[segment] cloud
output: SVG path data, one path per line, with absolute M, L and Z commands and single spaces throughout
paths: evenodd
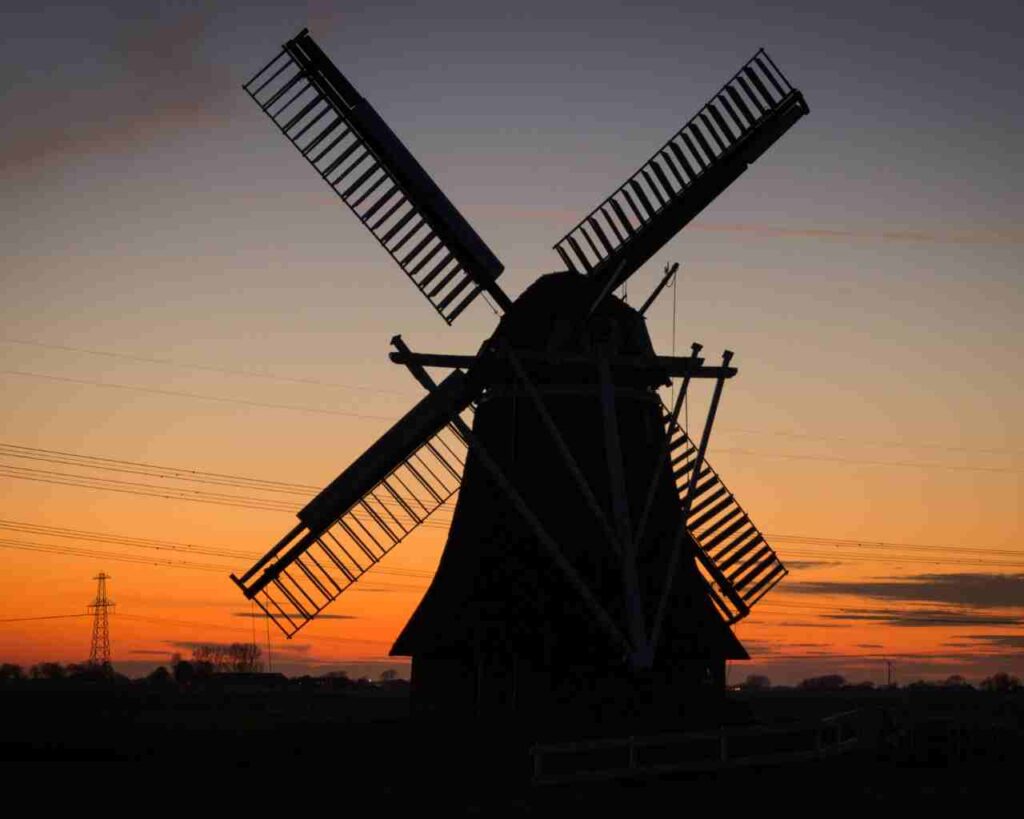
M 861 610 L 821 615 L 828 619 L 844 621 L 860 621 L 873 622 L 902 627 L 914 627 L 918 628 L 983 625 L 996 626 L 1014 626 L 1024 624 L 1024 618 L 1019 617 L 976 613 L 954 609 L 935 609 L 931 610 L 902 611 L 896 610 Z
M 964 636 L 953 644 L 960 645 L 977 645 L 979 644 L 1001 648 L 1024 649 L 1024 635 L 1016 634 L 970 634 Z
M 799 628 L 822 628 L 835 629 L 844 628 L 841 624 L 813 622 L 789 621 L 782 621 L 772 625 L 780 627 Z
M 1024 231 L 966 230 L 913 230 L 909 229 L 882 231 L 817 228 L 789 228 L 778 226 L 743 224 L 696 224 L 687 229 L 711 232 L 736 233 L 778 237 L 809 238 L 840 240 L 871 240 L 949 244 L 983 245 L 1024 243 Z
M 787 591 L 800 594 L 829 595 L 848 595 L 878 599 L 942 603 L 979 608 L 1024 608 L 1024 574 L 955 573 L 951 574 L 921 574 L 897 581 L 796 581 L 787 584 Z
M 67 90 L 76 79 L 58 72 L 53 83 L 40 84 L 10 107 L 14 125 L 0 148 L 0 173 L 41 163 L 63 162 L 94 153 L 129 152 L 156 139 L 223 120 L 220 111 L 238 93 L 237 84 L 227 65 L 203 57 L 206 36 L 214 17 L 211 12 L 194 7 L 149 8 L 142 4 L 137 15 L 122 15 L 104 43 L 89 43 L 89 51 L 81 61 L 97 67 L 78 79 L 73 95 Z M 71 54 L 67 64 L 79 71 Z
M 841 561 L 807 560 L 786 560 L 786 567 L 790 569 L 806 569 L 828 567 L 832 567 L 841 565 Z
M 941 226 L 924 229 L 882 230 L 855 230 L 836 228 L 806 226 L 786 227 L 781 225 L 738 223 L 731 224 L 699 222 L 687 226 L 688 231 L 742 236 L 747 237 L 815 239 L 849 242 L 897 242 L 954 245 L 1011 245 L 1024 244 L 1024 231 L 1011 229 L 945 229 Z M 512 219 L 534 221 L 544 223 L 573 223 L 580 218 L 580 213 L 566 208 L 528 208 L 491 203 L 480 207 L 497 216 Z

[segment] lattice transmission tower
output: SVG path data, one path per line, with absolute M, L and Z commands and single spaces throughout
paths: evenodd
M 93 624 L 89 665 L 94 667 L 109 668 L 110 664 L 109 612 L 115 607 L 115 603 L 107 598 L 106 581 L 111 578 L 102 571 L 94 579 L 98 581 L 96 598 L 88 607 L 93 615 Z

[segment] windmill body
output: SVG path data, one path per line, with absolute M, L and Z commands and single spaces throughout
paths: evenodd
M 645 687 L 659 680 L 675 705 L 701 691 L 721 691 L 724 660 L 748 657 L 712 603 L 693 557 L 680 563 L 662 637 L 664 648 L 644 669 L 632 667 L 630 629 L 635 617 L 640 635 L 654 622 L 677 533 L 685 524 L 667 452 L 668 436 L 657 388 L 669 380 L 658 362 L 641 315 L 619 299 L 607 296 L 592 315 L 589 311 L 601 292 L 596 282 L 576 273 L 562 272 L 543 276 L 512 304 L 489 343 L 503 348 L 522 365 L 521 374 L 506 367 L 477 404 L 472 431 L 615 622 L 623 624 L 623 640 L 614 639 L 553 564 L 532 529 L 470 449 L 448 539 L 434 581 L 395 644 L 391 654 L 412 656 L 414 697 L 428 710 L 549 713 L 601 714 L 606 725 L 612 714 L 634 713 L 651 693 L 637 694 L 637 674 Z M 576 481 L 570 459 L 592 492 L 606 526 L 602 526 Z M 651 479 L 656 487 L 642 536 L 635 538 Z M 623 562 L 633 560 L 636 588 L 631 588 Z M 603 384 L 602 366 L 611 378 Z
M 704 457 L 723 386 L 736 373 L 727 350 L 718 366 L 706 365 L 695 343 L 688 358 L 658 356 L 642 316 L 678 267 L 668 267 L 661 283 L 638 311 L 612 294 L 807 111 L 806 103 L 762 50 L 630 178 L 554 246 L 567 269 L 540 277 L 513 301 L 497 284 L 503 266 L 385 123 L 303 30 L 244 87 L 449 324 L 483 292 L 505 312 L 495 331 L 474 356 L 415 353 L 396 335 L 391 360 L 408 368 L 428 394 L 297 514 L 300 522 L 235 582 L 289 638 L 306 625 L 450 499 L 458 500 L 436 577 L 391 651 L 413 659 L 413 701 L 426 711 L 551 715 L 571 703 L 583 712 L 628 715 L 646 700 L 675 713 L 723 690 L 725 661 L 748 656 L 729 628 L 786 574 L 785 567 Z M 714 389 L 699 442 L 678 423 L 687 389 L 699 380 L 711 380 Z M 665 408 L 656 390 L 679 378 L 678 400 Z M 438 382 L 428 369 L 448 372 Z

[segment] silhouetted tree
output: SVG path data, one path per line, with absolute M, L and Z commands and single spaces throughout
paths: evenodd
M 195 670 L 192 663 L 181 658 L 180 655 L 176 655 L 172 660 L 172 674 L 176 683 L 181 686 L 188 686 L 195 680 Z
M 386 683 L 392 681 L 396 679 L 398 675 L 397 671 L 393 669 L 389 669 L 382 671 L 379 678 L 381 682 Z
M 257 672 L 262 670 L 261 651 L 257 645 L 250 643 L 234 643 L 229 645 L 213 643 L 195 645 L 192 652 L 192 661 L 198 673 L 249 672 Z
M 350 679 L 347 673 L 343 670 L 339 670 L 326 673 L 322 678 L 327 687 L 334 689 L 347 689 L 353 687 L 353 683 Z
M 37 680 L 49 680 L 64 679 L 66 676 L 66 670 L 60 663 L 50 662 L 44 662 L 32 666 L 30 670 L 30 678 Z
M 847 684 L 843 676 L 836 674 L 830 674 L 806 679 L 799 683 L 798 688 L 806 690 L 838 690 L 844 688 Z
M 191 664 L 193 671 L 193 678 L 197 680 L 200 679 L 206 679 L 212 676 L 215 672 L 215 667 L 210 661 L 199 661 L 193 660 Z
M 174 681 L 171 672 L 164 666 L 159 666 L 150 673 L 146 678 L 146 682 L 152 685 L 164 687 L 171 685 Z
M 997 673 L 982 680 L 980 684 L 982 690 L 1001 693 L 1020 690 L 1022 686 L 1020 679 L 1005 672 L 997 672 Z
M 260 647 L 252 643 L 234 643 L 229 646 L 228 655 L 230 662 L 230 670 L 245 673 L 253 673 L 262 671 L 261 652 Z
M 24 679 L 24 672 L 20 665 L 8 663 L 4 663 L 0 665 L 0 682 L 19 681 Z
M 766 675 L 750 674 L 746 678 L 739 686 L 742 690 L 749 691 L 761 691 L 769 689 L 772 685 L 770 680 Z
M 945 679 L 941 684 L 943 688 L 958 689 L 971 689 L 974 687 L 962 675 L 954 674 Z
M 228 647 L 223 645 L 210 643 L 197 645 L 192 648 L 192 663 L 197 666 L 202 664 L 208 667 L 211 672 L 228 670 L 230 662 L 228 655 Z

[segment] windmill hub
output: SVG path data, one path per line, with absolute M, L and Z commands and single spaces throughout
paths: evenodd
M 615 359 L 635 359 L 647 367 L 630 368 L 637 387 L 670 383 L 665 372 L 658 378 L 656 357 L 643 318 L 638 311 L 612 295 L 602 296 L 602 288 L 590 278 L 566 270 L 545 275 L 528 287 L 506 313 L 489 343 L 496 345 L 506 345 L 523 356 L 525 368 L 543 383 L 565 384 L 577 376 L 583 381 L 597 381 L 593 362 L 600 357 Z
M 788 572 L 704 456 L 724 384 L 737 373 L 726 350 L 719 366 L 706 366 L 696 343 L 687 358 L 657 356 L 642 317 L 679 267 L 671 265 L 639 310 L 611 295 L 808 111 L 806 103 L 764 51 L 759 51 L 618 189 L 554 245 L 566 270 L 542 276 L 513 301 L 497 283 L 504 266 L 382 119 L 303 29 L 244 87 L 449 325 L 483 292 L 505 313 L 476 356 L 415 353 L 396 335 L 391 360 L 406 366 L 428 394 L 297 514 L 299 523 L 235 582 L 289 638 L 311 621 L 443 505 L 457 498 L 445 548 L 431 586 L 394 644 L 391 654 L 412 656 L 414 704 L 427 710 L 529 714 L 543 721 L 561 714 L 636 716 L 640 702 L 656 705 L 657 719 L 705 705 L 723 690 L 725 660 L 748 656 L 729 628 Z M 678 422 L 691 381 L 713 381 L 708 413 L 698 442 Z M 673 407 L 662 405 L 657 389 L 680 379 Z M 438 383 L 426 368 L 449 371 Z

